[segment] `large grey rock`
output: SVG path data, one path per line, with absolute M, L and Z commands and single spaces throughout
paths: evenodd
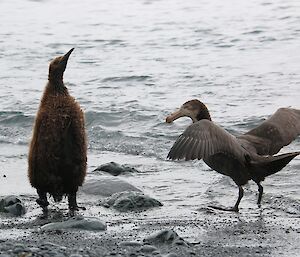
M 20 199 L 16 196 L 13 195 L 7 196 L 0 200 L 0 212 L 4 212 L 9 213 L 15 216 L 20 216 L 26 213 L 26 210 L 23 204 Z
M 131 191 L 129 192 L 122 192 L 113 194 L 112 196 L 105 200 L 104 204 L 102 204 L 106 207 L 112 207 L 120 211 L 124 211 L 137 210 L 146 209 L 154 207 L 162 206 L 163 204 L 157 200 L 146 195 L 145 195 L 141 192 L 135 192 Z
M 138 192 L 142 191 L 127 182 L 115 177 L 102 175 L 103 176 L 99 176 L 99 179 L 93 179 L 86 181 L 83 185 L 81 189 L 81 191 L 87 194 L 102 196 L 107 197 L 112 195 L 116 193 L 127 191 L 134 191 Z
M 85 218 L 81 216 L 76 216 L 65 221 L 59 222 L 50 223 L 45 225 L 41 227 L 41 230 L 54 230 L 75 229 L 84 230 L 95 231 L 101 231 L 106 230 L 107 226 L 104 222 L 101 221 L 97 218 L 91 217 L 87 217 Z
M 94 171 L 103 171 L 109 173 L 114 176 L 117 176 L 121 174 L 127 173 L 131 173 L 138 172 L 136 169 L 127 165 L 121 165 L 117 163 L 113 162 L 108 162 L 110 163 L 103 164 L 96 168 Z
M 159 231 L 152 234 L 144 239 L 144 243 L 151 244 L 155 244 L 153 245 L 160 244 L 175 244 L 184 245 L 188 246 L 188 243 L 183 240 L 174 230 L 170 229 L 166 229 L 166 230 Z

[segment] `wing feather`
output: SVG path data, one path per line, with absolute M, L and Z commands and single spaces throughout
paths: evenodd
M 300 110 L 289 108 L 280 108 L 269 118 L 257 127 L 251 130 L 245 134 L 238 137 L 240 139 L 245 140 L 253 147 L 254 147 L 257 153 L 263 155 L 271 155 L 275 154 L 279 152 L 281 148 L 291 143 L 296 137 L 300 135 Z
M 187 128 L 178 138 L 169 152 L 168 157 L 173 160 L 178 159 L 192 160 L 193 159 L 205 159 L 215 154 L 220 153 L 228 154 L 234 156 L 238 159 L 244 159 L 244 156 L 246 153 L 245 149 L 241 146 L 238 140 L 233 136 L 222 128 L 216 125 L 212 122 L 208 120 L 201 120 L 195 123 L 194 123 Z

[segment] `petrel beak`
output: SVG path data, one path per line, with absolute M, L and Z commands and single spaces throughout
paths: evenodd
M 169 123 L 170 123 L 179 118 L 185 116 L 180 108 L 179 110 L 174 112 L 168 116 L 166 118 L 166 122 Z

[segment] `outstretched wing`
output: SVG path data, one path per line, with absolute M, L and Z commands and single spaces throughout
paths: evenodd
M 300 133 L 300 110 L 288 108 L 280 108 L 269 118 L 260 125 L 259 126 L 240 136 L 238 138 L 247 140 L 256 150 L 258 154 L 263 155 L 271 155 L 275 154 L 279 152 L 281 148 L 291 143 Z
M 206 159 L 211 156 L 217 154 L 221 153 L 225 155 L 234 157 L 235 159 L 243 161 L 245 158 L 246 151 L 239 143 L 235 137 L 209 120 L 201 120 L 195 123 L 194 123 L 187 128 L 182 135 L 180 135 L 172 147 L 167 157 L 173 160 L 180 159 L 190 160 L 199 159 Z

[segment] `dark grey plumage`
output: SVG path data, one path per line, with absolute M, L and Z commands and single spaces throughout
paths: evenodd
M 280 151 L 280 149 L 293 141 L 300 133 L 300 110 L 288 108 L 281 108 L 259 126 L 242 135 L 235 137 L 228 132 L 211 121 L 210 115 L 205 105 L 197 100 L 192 100 L 187 102 L 177 111 L 168 116 L 166 121 L 170 122 L 181 117 L 186 116 L 190 117 L 194 123 L 187 128 L 178 138 L 172 147 L 167 157 L 173 160 L 183 159 L 187 160 L 202 159 L 210 167 L 220 173 L 231 177 L 239 187 L 239 197 L 234 207 L 229 209 L 219 208 L 220 209 L 238 211 L 238 206 L 243 194 L 242 184 L 243 186 L 251 179 L 257 183 L 259 190 L 258 204 L 260 205 L 263 189 L 260 183 L 265 177 L 277 172 L 287 165 L 293 158 L 297 156 L 300 152 L 296 152 L 272 156 Z
M 300 110 L 289 108 L 280 108 L 269 118 L 260 125 L 259 126 L 240 136 L 237 137 L 246 147 L 248 143 L 255 148 L 257 154 L 262 155 L 272 155 L 278 153 L 282 147 L 289 145 L 300 133 Z

